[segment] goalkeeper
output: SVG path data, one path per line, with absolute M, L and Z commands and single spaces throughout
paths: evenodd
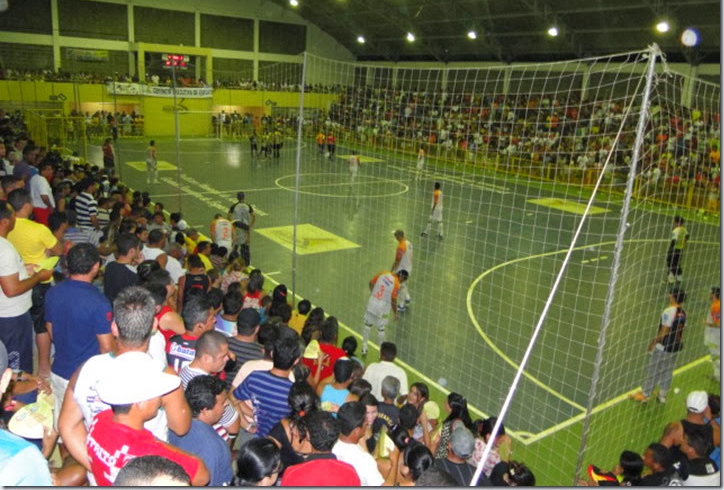
M 667 254 L 666 262 L 669 271 L 668 278 L 668 283 L 673 284 L 676 282 L 681 282 L 682 278 L 681 258 L 686 244 L 689 238 L 689 234 L 684 225 L 684 219 L 680 216 L 675 216 L 673 224 L 674 227 L 672 231 L 671 240 Z
M 228 218 L 237 230 L 233 245 L 233 250 L 238 251 L 240 255 L 244 260 L 248 267 L 250 264 L 250 231 L 255 222 L 255 215 L 252 207 L 245 202 L 245 192 L 237 192 L 237 202 L 229 208 Z

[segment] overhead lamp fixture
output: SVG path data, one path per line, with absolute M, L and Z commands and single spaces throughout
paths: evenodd
M 670 26 L 668 22 L 666 21 L 661 21 L 656 24 L 656 30 L 660 33 L 665 33 L 669 31 L 670 30 Z
M 547 30 L 548 35 L 552 37 L 554 37 L 558 36 L 559 33 L 557 27 L 553 26 Z
M 471 30 L 467 33 L 467 37 L 472 40 L 474 40 L 477 38 L 477 34 L 475 30 Z
M 415 36 L 413 33 L 409 32 L 408 32 L 406 36 L 407 41 L 410 42 L 414 42 L 415 40 Z
M 688 26 L 682 33 L 680 38 L 681 42 L 684 46 L 689 48 L 697 46 L 700 42 L 700 35 L 698 31 L 694 28 Z
M 297 7 L 299 4 L 298 0 L 289 0 L 289 4 L 293 7 Z
M 357 41 L 359 44 L 363 44 L 365 43 L 365 39 L 364 36 L 360 35 L 357 37 Z

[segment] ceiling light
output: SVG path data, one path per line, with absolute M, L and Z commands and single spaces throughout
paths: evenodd
M 363 44 L 365 43 L 365 39 L 364 36 L 360 35 L 357 38 L 357 42 L 361 44 Z
M 689 27 L 684 30 L 681 35 L 680 39 L 682 44 L 686 47 L 693 47 L 698 45 L 700 41 L 700 36 L 697 30 L 693 28 Z
M 414 42 L 415 40 L 415 36 L 413 33 L 409 32 L 408 32 L 406 36 L 407 41 L 410 42 Z
M 477 37 L 477 33 L 473 30 L 471 30 L 467 33 L 467 37 L 472 40 L 475 40 Z
M 661 33 L 665 33 L 669 31 L 670 27 L 668 22 L 666 21 L 662 21 L 656 24 L 656 30 Z
M 547 32 L 549 36 L 554 37 L 555 37 L 558 35 L 558 31 L 557 27 L 553 26 L 549 28 Z
M 297 7 L 299 4 L 298 0 L 289 0 L 289 4 L 293 7 Z

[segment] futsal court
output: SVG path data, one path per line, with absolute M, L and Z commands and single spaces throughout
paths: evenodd
M 392 265 L 396 243 L 392 231 L 403 228 L 414 247 L 413 270 L 408 284 L 413 303 L 387 328 L 386 339 L 395 342 L 412 379 L 423 379 L 436 388 L 464 393 L 478 416 L 498 413 L 585 207 L 586 198 L 541 182 L 527 181 L 482 167 L 429 163 L 416 181 L 415 158 L 340 146 L 334 159 L 321 156 L 312 140 L 303 142 L 299 165 L 296 264 L 292 258 L 296 176 L 296 141 L 287 139 L 279 159 L 251 157 L 248 142 L 180 141 L 180 163 L 173 140 L 157 140 L 160 184 L 146 185 L 143 141 L 123 140 L 117 145 L 123 181 L 136 190 L 146 190 L 170 212 L 181 208 L 186 222 L 206 234 L 215 213 L 225 214 L 241 189 L 257 215 L 251 242 L 252 265 L 265 273 L 269 292 L 278 282 L 293 287 L 292 270 L 296 266 L 295 293 L 337 317 L 344 326 L 339 338 L 362 331 L 370 278 Z M 622 201 L 620 195 L 601 193 L 594 203 L 505 422 L 509 432 L 519 441 L 532 444 L 580 420 L 586 409 L 598 337 L 609 282 Z M 645 352 L 667 300 L 665 257 L 674 210 L 643 203 L 633 208 L 621 258 L 621 274 L 617 287 L 602 379 L 616 380 L 602 385 L 593 403 L 599 410 L 625 403 L 625 394 L 640 385 L 645 367 Z M 690 329 L 677 365 L 684 371 L 705 364 L 700 323 L 706 311 L 708 287 L 718 282 L 719 245 L 717 225 L 701 220 L 687 224 L 692 236 L 684 260 Z M 444 198 L 444 239 L 438 239 L 434 226 L 428 238 L 420 237 L 429 216 L 433 184 L 441 181 Z M 352 152 L 360 153 L 362 164 L 356 180 L 351 183 L 346 161 Z M 377 361 L 377 351 L 371 349 L 366 362 Z M 375 330 L 369 340 L 377 343 Z

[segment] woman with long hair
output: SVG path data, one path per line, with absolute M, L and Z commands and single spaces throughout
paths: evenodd
M 288 399 L 291 410 L 290 415 L 279 421 L 269 432 L 268 436 L 279 448 L 281 452 L 281 460 L 285 468 L 304 461 L 302 454 L 310 453 L 312 449 L 306 435 L 307 431 L 303 421 L 304 417 L 313 411 L 319 410 L 319 400 L 313 389 L 304 379 L 294 383 L 290 389 Z
M 470 430 L 473 426 L 467 407 L 467 401 L 464 396 L 457 393 L 450 393 L 447 398 L 445 404 L 445 409 L 449 414 L 443 422 L 439 437 L 437 444 L 433 443 L 435 447 L 434 453 L 436 458 L 446 458 L 451 435 L 454 429 L 462 425 Z
M 248 441 L 240 448 L 237 460 L 237 468 L 235 486 L 272 486 L 276 483 L 281 467 L 280 450 L 274 442 L 265 438 L 256 438 Z

